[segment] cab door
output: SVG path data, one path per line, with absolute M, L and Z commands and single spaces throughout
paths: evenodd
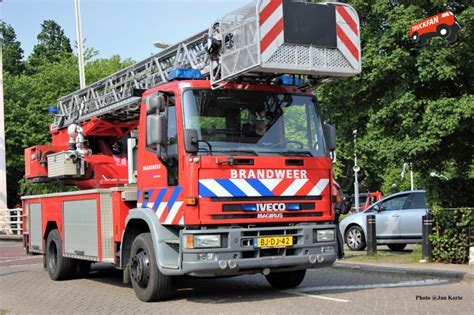
M 406 239 L 422 239 L 422 217 L 427 214 L 427 210 L 425 199 L 425 194 L 421 192 L 411 194 L 406 206 L 401 212 L 401 238 Z

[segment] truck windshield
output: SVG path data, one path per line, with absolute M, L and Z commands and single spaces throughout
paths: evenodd
M 185 129 L 193 129 L 197 131 L 199 142 L 199 154 L 262 155 L 311 156 L 327 156 L 317 104 L 314 99 L 310 96 L 258 91 L 194 89 L 185 91 L 183 96 L 184 106 L 184 119 Z

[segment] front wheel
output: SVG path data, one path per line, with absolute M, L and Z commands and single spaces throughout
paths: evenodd
M 350 227 L 346 230 L 345 237 L 345 241 L 348 247 L 351 251 L 358 251 L 362 250 L 366 247 L 366 243 L 364 234 L 360 226 L 356 225 Z
M 137 297 L 144 302 L 150 302 L 164 299 L 170 295 L 172 290 L 172 281 L 171 277 L 165 276 L 160 272 L 158 267 L 152 240 L 150 233 L 142 233 L 134 239 L 131 249 L 131 256 L 129 264 L 131 282 Z
M 266 279 L 273 288 L 278 289 L 288 289 L 293 288 L 299 285 L 303 280 L 305 276 L 306 270 L 296 270 L 298 271 L 277 272 L 266 275 Z

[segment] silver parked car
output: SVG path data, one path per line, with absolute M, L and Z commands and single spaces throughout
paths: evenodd
M 426 204 L 424 190 L 416 190 L 393 194 L 381 200 L 362 212 L 351 215 L 343 219 L 340 223 L 340 230 L 345 242 L 350 250 L 363 250 L 366 246 L 366 237 L 367 233 L 366 222 L 366 216 L 370 214 L 375 214 L 376 218 L 376 234 L 377 244 L 385 244 L 392 250 L 403 250 L 407 244 L 422 243 L 422 218 L 428 211 Z

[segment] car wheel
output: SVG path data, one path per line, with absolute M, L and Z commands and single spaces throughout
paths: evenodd
M 452 32 L 450 28 L 446 25 L 443 24 L 438 27 L 438 33 L 441 37 L 445 38 L 449 38 L 450 37 Z
M 416 42 L 419 40 L 419 36 L 418 33 L 414 33 L 412 36 L 412 40 Z
M 364 233 L 360 226 L 356 225 L 353 225 L 346 230 L 345 237 L 345 241 L 347 245 L 351 251 L 358 251 L 362 250 L 366 247 L 366 243 Z
M 271 273 L 265 276 L 267 280 L 272 287 L 276 289 L 288 289 L 293 288 L 299 285 L 303 280 L 305 276 L 306 270 L 298 270 L 296 271 L 279 272 Z
M 131 280 L 132 285 L 137 296 L 141 301 L 148 302 L 162 300 L 169 296 L 172 291 L 172 278 L 164 275 L 159 270 L 156 258 L 152 239 L 150 233 L 142 233 L 136 237 L 132 244 L 131 251 L 131 256 L 129 264 Z
M 406 244 L 389 244 L 387 245 L 390 250 L 395 251 L 401 251 L 408 245 Z

